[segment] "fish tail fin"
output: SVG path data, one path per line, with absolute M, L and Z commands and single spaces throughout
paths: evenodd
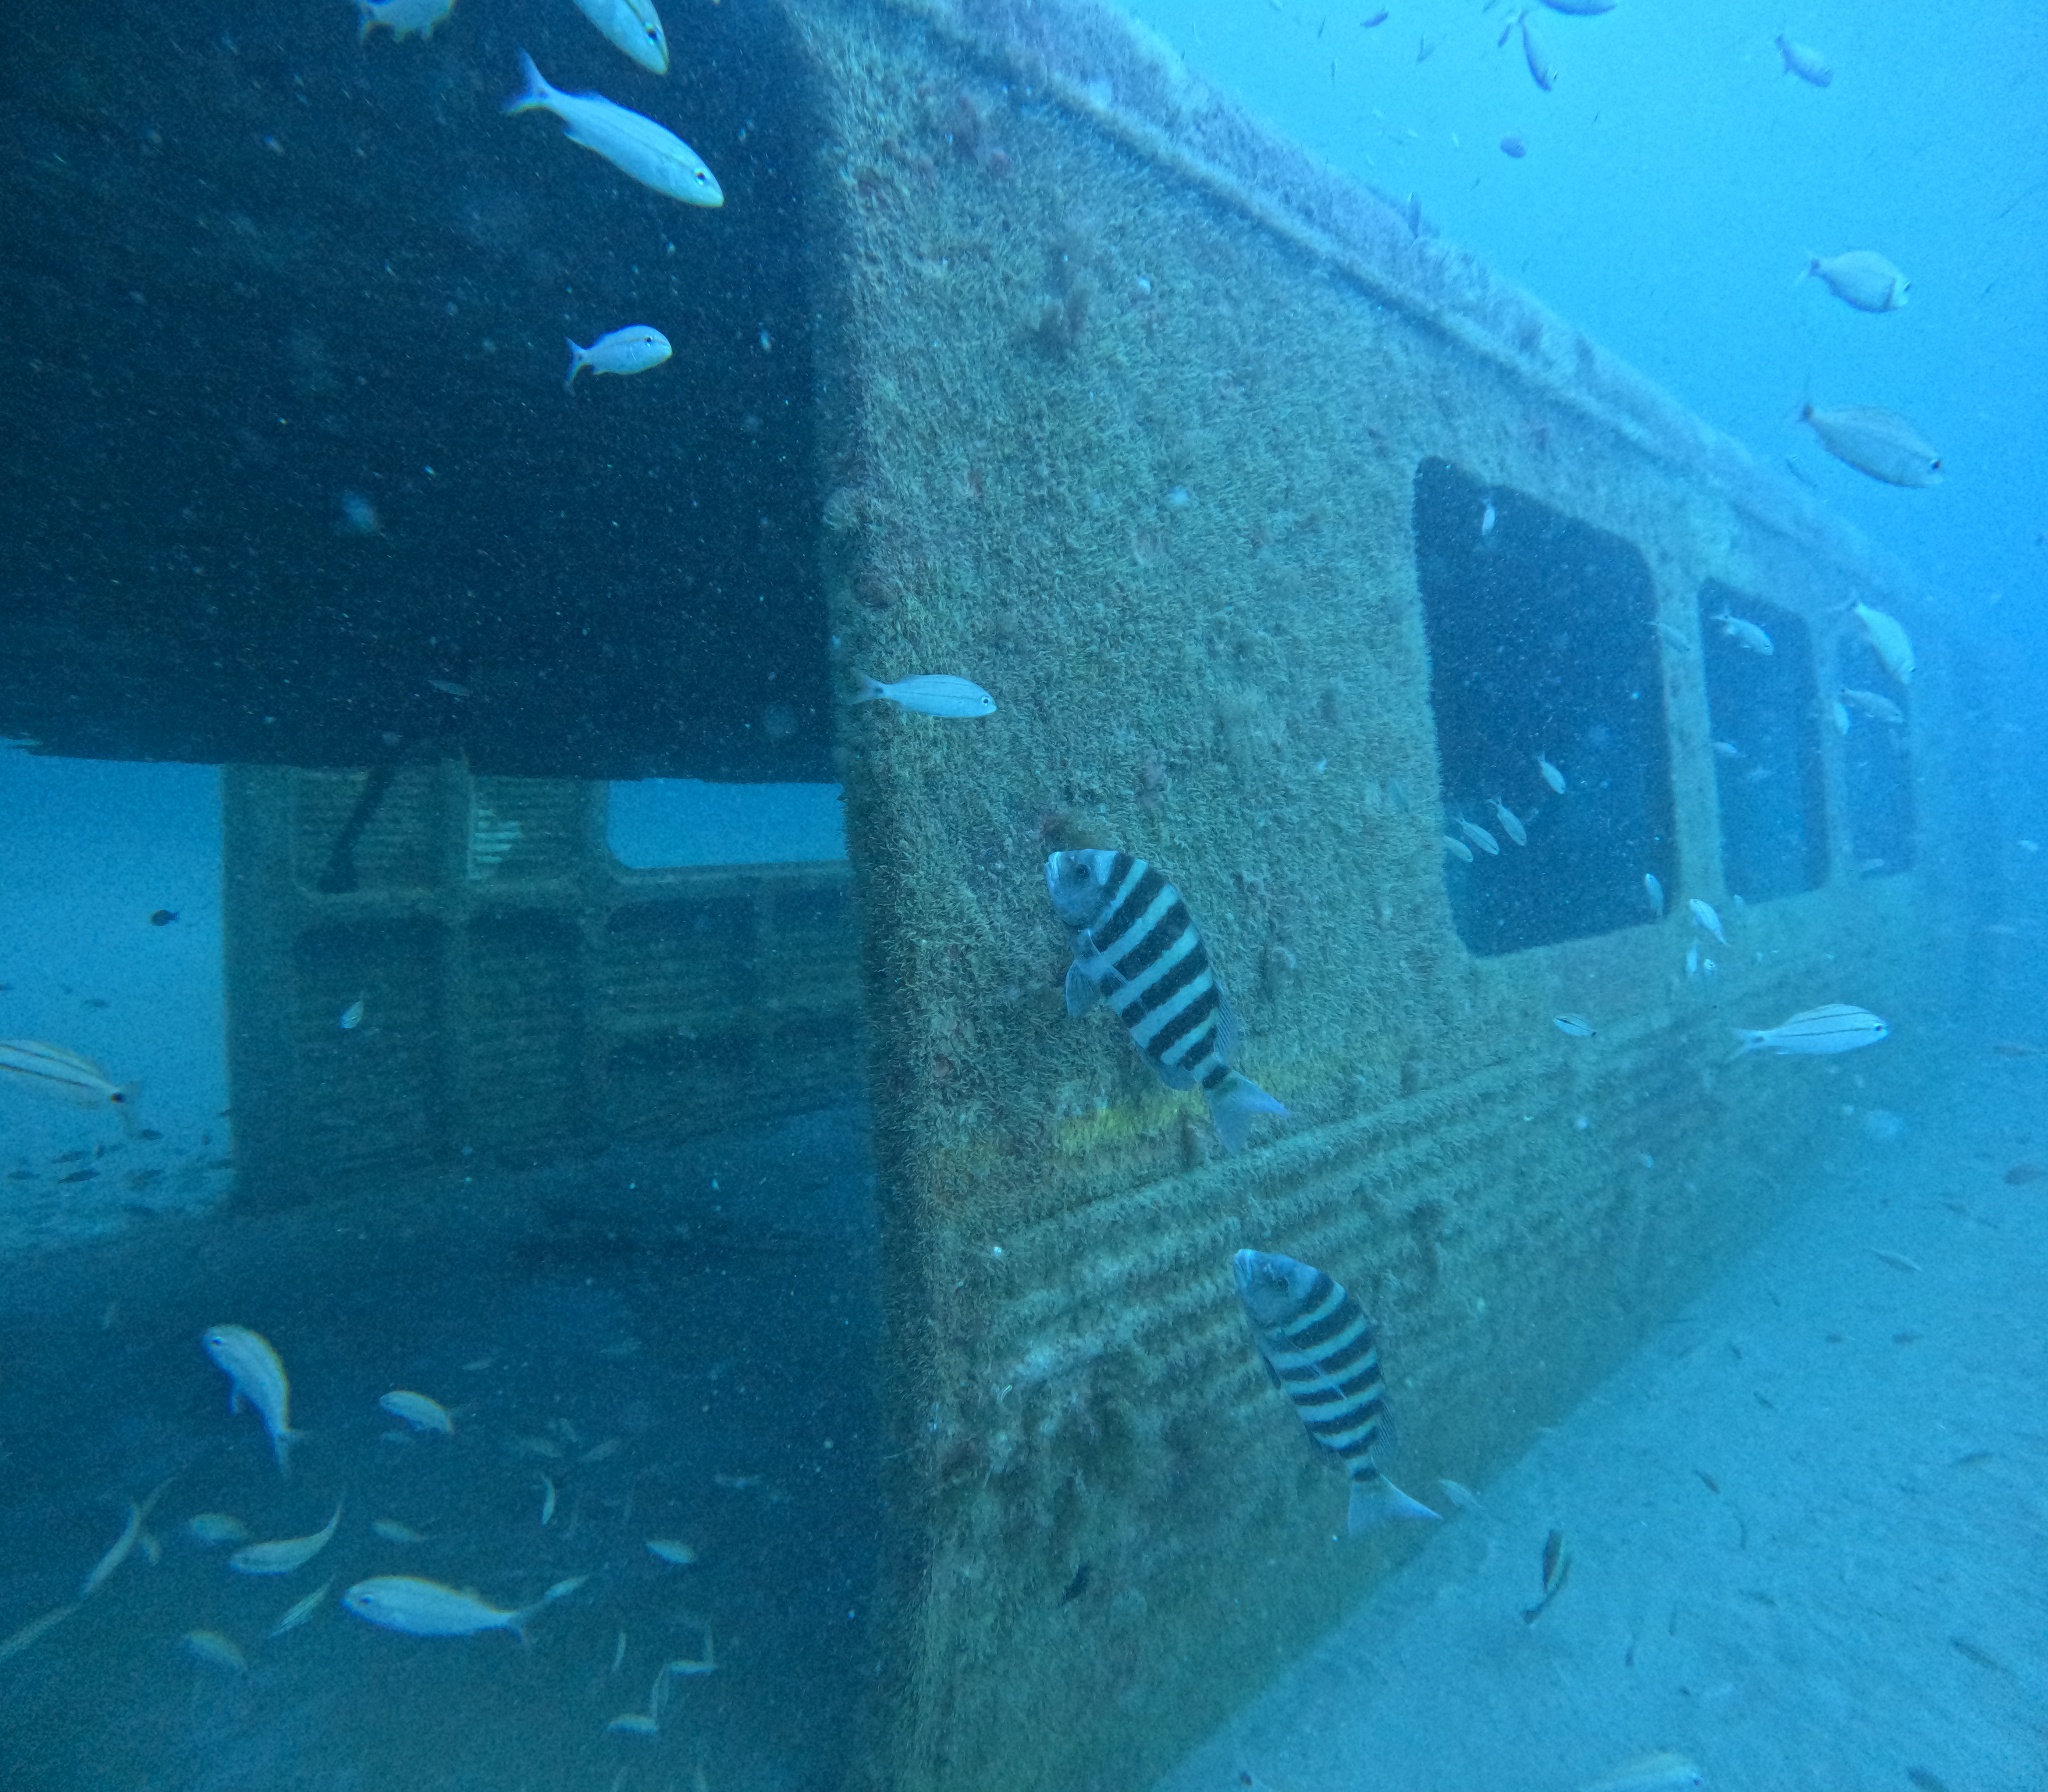
M 530 55 L 522 47 L 519 54 L 526 84 L 521 91 L 504 104 L 503 111 L 508 114 L 548 107 L 554 96 L 554 91 L 538 70 Z
M 1795 278 L 1792 285 L 1795 289 L 1819 273 L 1821 265 L 1821 258 L 1809 250 L 1807 266 Z
M 110 1105 L 114 1107 L 126 1135 L 130 1138 L 137 1137 L 140 1129 L 134 1112 L 134 1100 L 142 1091 L 142 1084 L 138 1081 L 122 1085 L 114 1091 L 109 1098 Z
M 281 1478 L 289 1479 L 290 1469 L 289 1456 L 292 1447 L 303 1439 L 304 1434 L 302 1431 L 285 1427 L 272 1435 L 272 1441 L 274 1455 L 280 1469 Z
M 1348 1534 L 1356 1535 L 1394 1520 L 1437 1520 L 1441 1515 L 1402 1491 L 1383 1476 L 1375 1475 L 1370 1480 L 1352 1482 L 1347 1522 Z
M 572 391 L 576 378 L 588 361 L 587 351 L 571 339 L 564 339 L 571 353 L 572 358 L 564 382 L 565 390 Z
M 1734 1031 L 1740 1043 L 1732 1057 L 1738 1057 L 1763 1048 L 1767 1043 L 1768 1034 L 1766 1030 L 1736 1028 Z
M 1234 1154 L 1243 1150 L 1248 1142 L 1253 1118 L 1262 1114 L 1286 1116 L 1289 1111 L 1283 1104 L 1246 1076 L 1232 1071 L 1216 1090 L 1204 1092 L 1211 1116 L 1226 1150 Z
M 886 695 L 885 688 L 882 683 L 865 673 L 856 669 L 853 673 L 859 685 L 859 690 L 849 700 L 855 704 L 870 702 Z

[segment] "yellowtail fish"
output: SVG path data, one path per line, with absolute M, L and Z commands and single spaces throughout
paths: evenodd
M 657 75 L 665 75 L 669 65 L 669 51 L 661 24 L 651 0 L 576 0 L 579 7 L 609 41 L 643 68 Z
M 1568 1578 L 1572 1560 L 1565 1548 L 1564 1535 L 1561 1530 L 1551 1529 L 1546 1538 L 1542 1557 L 1542 1593 L 1536 1606 L 1522 1610 L 1525 1623 L 1533 1623 L 1561 1590 Z
M 1526 846 L 1527 843 L 1526 830 L 1521 819 L 1507 808 L 1499 797 L 1491 801 L 1498 822 L 1510 840 L 1519 846 Z
M 1596 1036 L 1595 1029 L 1584 1016 L 1573 1012 L 1556 1015 L 1553 1023 L 1560 1031 L 1569 1037 L 1590 1038 Z
M 678 1565 L 693 1565 L 697 1560 L 696 1552 L 688 1544 L 673 1539 L 654 1538 L 646 1540 L 646 1546 L 649 1552 L 663 1561 Z
M 1873 251 L 1857 250 L 1833 257 L 1810 255 L 1807 269 L 1798 277 L 1799 281 L 1818 277 L 1837 297 L 1854 308 L 1870 312 L 1882 312 L 1905 307 L 1909 283 L 1901 272 L 1884 257 Z
M 343 1596 L 343 1605 L 353 1614 L 378 1626 L 409 1635 L 424 1636 L 467 1635 L 492 1629 L 506 1629 L 523 1637 L 525 1626 L 548 1604 L 576 1589 L 584 1577 L 556 1584 L 536 1604 L 515 1611 L 494 1608 L 475 1594 L 456 1590 L 441 1583 L 413 1577 L 386 1576 L 367 1579 L 351 1587 Z
M 1539 754 L 1537 758 L 1538 768 L 1543 781 L 1555 793 L 1564 794 L 1567 789 L 1565 776 L 1557 766 L 1548 759 L 1546 755 Z
M 1768 632 L 1753 623 L 1733 615 L 1728 607 L 1724 607 L 1709 619 L 1720 624 L 1724 635 L 1748 650 L 1766 657 L 1772 656 L 1775 649 Z
M 208 1664 L 238 1673 L 246 1673 L 248 1662 L 241 1648 L 221 1632 L 211 1630 L 195 1630 L 184 1633 L 180 1642 L 185 1652 Z
M 456 1428 L 452 1418 L 447 1408 L 428 1395 L 406 1390 L 394 1390 L 379 1398 L 379 1408 L 403 1421 L 416 1429 L 452 1435 Z
M 1701 1785 L 1703 1777 L 1697 1765 L 1682 1755 L 1664 1751 L 1633 1758 L 1583 1789 L 1583 1792 L 1676 1792 L 1680 1789 Z
M 949 719 L 972 719 L 994 713 L 997 704 L 991 694 L 965 678 L 945 674 L 921 675 L 890 683 L 878 681 L 864 673 L 857 673 L 862 688 L 851 700 L 855 704 L 883 699 L 919 713 Z
M 723 192 L 711 170 L 688 145 L 654 121 L 594 93 L 572 95 L 555 89 L 543 78 L 529 55 L 519 52 L 527 85 L 503 107 L 509 114 L 537 109 L 551 111 L 562 121 L 568 140 L 601 156 L 630 177 L 650 188 L 688 204 L 712 208 L 723 205 Z
M 390 1518 L 380 1518 L 373 1521 L 370 1527 L 373 1534 L 382 1540 L 401 1545 L 417 1545 L 427 1540 L 425 1534 L 401 1522 Z
M 1879 481 L 1904 487 L 1931 488 L 1941 482 L 1942 464 L 1941 457 L 1905 418 L 1877 406 L 1848 406 L 1822 410 L 1808 403 L 1802 406 L 1799 419 L 1811 426 L 1825 452 Z
M 1904 627 L 1889 615 L 1860 601 L 1852 605 L 1851 612 L 1862 626 L 1867 641 L 1889 675 L 1903 686 L 1909 685 L 1916 665 L 1910 642 Z
M 1105 997 L 1135 1045 L 1171 1089 L 1200 1088 L 1224 1149 L 1235 1153 L 1247 1145 L 1254 1119 L 1261 1115 L 1286 1115 L 1285 1106 L 1231 1066 L 1241 1039 L 1238 1022 L 1204 943 L 1177 888 L 1147 861 L 1121 851 L 1081 850 L 1053 853 L 1043 870 L 1050 905 L 1069 936 L 1074 954 L 1064 986 L 1069 1016 L 1077 1017 Z
M 1725 947 L 1728 944 L 1720 918 L 1714 907 L 1701 898 L 1692 898 L 1689 902 L 1689 908 L 1695 924 Z
M 128 1519 L 122 1532 L 89 1573 L 78 1596 L 81 1600 L 100 1586 L 131 1555 L 142 1536 L 144 1522 L 169 1483 L 167 1480 L 139 1503 L 130 1502 Z
M 648 325 L 629 325 L 605 333 L 586 348 L 566 338 L 572 356 L 564 387 L 572 391 L 577 375 L 588 367 L 595 374 L 631 375 L 663 365 L 672 355 L 672 346 L 664 333 Z
M 246 1541 L 250 1534 L 244 1522 L 228 1515 L 209 1512 L 196 1515 L 187 1521 L 185 1530 L 193 1540 L 204 1546 L 212 1546 Z
M 87 1109 L 114 1108 L 126 1124 L 132 1125 L 131 1106 L 138 1084 L 117 1085 L 96 1062 L 66 1048 L 42 1041 L 18 1039 L 0 1041 L 0 1087 L 17 1088 Z
M 25 1623 L 0 1643 L 0 1661 L 4 1661 L 21 1653 L 78 1610 L 79 1604 L 76 1601 L 58 1607 Z
M 364 41 L 379 27 L 390 30 L 397 42 L 414 34 L 429 40 L 436 29 L 451 13 L 455 0 L 356 0 L 360 21 L 358 41 Z
M 288 1377 L 277 1353 L 262 1336 L 240 1325 L 225 1325 L 211 1327 L 203 1336 L 204 1348 L 231 1381 L 230 1412 L 237 1413 L 246 1398 L 265 1424 L 281 1474 L 289 1474 L 289 1452 L 301 1434 L 289 1429 L 289 1415 L 290 1391 Z
M 1530 15 L 1526 10 L 1520 17 L 1519 22 L 1526 62 L 1531 77 L 1539 88 L 1547 93 L 1553 89 L 1556 80 L 1555 70 L 1539 37 L 1531 24 Z
M 1813 86 L 1825 88 L 1832 83 L 1833 69 L 1819 52 L 1779 34 L 1775 40 L 1783 61 L 1783 72 L 1791 72 Z
M 269 1634 L 273 1639 L 304 1624 L 326 1599 L 334 1583 L 331 1577 L 316 1588 L 296 1602 L 283 1613 Z
M 1247 1249 L 1235 1253 L 1232 1274 L 1258 1348 L 1276 1386 L 1288 1394 L 1312 1440 L 1343 1462 L 1351 1481 L 1347 1528 L 1352 1535 L 1393 1519 L 1436 1519 L 1438 1515 L 1399 1491 L 1379 1472 L 1371 1458 L 1384 1418 L 1384 1395 L 1373 1328 L 1357 1301 L 1325 1272 L 1290 1258 Z
M 1767 1049 L 1780 1055 L 1833 1055 L 1879 1042 L 1889 1036 L 1888 1023 L 1867 1010 L 1844 1004 L 1832 1004 L 1798 1013 L 1776 1027 L 1767 1030 L 1736 1029 L 1741 1044 L 1736 1056 Z
M 344 1503 L 339 1499 L 332 1515 L 322 1530 L 304 1537 L 252 1544 L 236 1551 L 229 1559 L 229 1565 L 238 1572 L 262 1576 L 292 1573 L 318 1554 L 331 1542 L 336 1531 Z
M 1844 688 L 1839 695 L 1841 704 L 1895 727 L 1903 727 L 1907 717 L 1899 704 L 1881 694 L 1865 690 Z
M 1491 856 L 1498 856 L 1500 851 L 1499 841 L 1488 830 L 1460 816 L 1458 822 L 1460 830 L 1471 843 Z
M 1475 856 L 1470 846 L 1462 840 L 1447 835 L 1443 836 L 1443 844 L 1445 850 L 1467 864 L 1475 863 Z

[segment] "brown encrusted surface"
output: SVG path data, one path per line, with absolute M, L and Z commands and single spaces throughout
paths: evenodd
M 1689 635 L 1701 579 L 1769 592 L 1828 634 L 1827 604 L 1875 570 L 1815 564 L 1821 524 L 1774 537 L 1697 425 L 1621 407 L 1607 363 L 1539 332 L 1518 357 L 1474 347 L 1474 307 L 1526 305 L 1442 248 L 1376 237 L 1396 273 L 1428 261 L 1470 300 L 1456 328 L 1386 301 L 1253 202 L 1143 152 L 1145 122 L 1099 42 L 1053 96 L 967 39 L 995 25 L 823 6 L 801 10 L 826 132 L 816 220 L 832 337 L 820 371 L 832 463 L 824 549 L 844 658 L 882 677 L 952 671 L 985 682 L 1001 705 L 987 722 L 947 723 L 876 704 L 848 712 L 841 743 L 865 954 L 883 1198 L 896 1514 L 882 1635 L 894 1678 L 875 1747 L 876 1780 L 911 1787 L 1136 1786 L 1388 1565 L 1406 1538 L 1332 1546 L 1344 1491 L 1259 1378 L 1227 1277 L 1230 1251 L 1254 1243 L 1317 1260 L 1356 1288 L 1378 1317 L 1402 1447 L 1396 1480 L 1481 1479 L 1790 1196 L 1802 1134 L 1839 1090 L 1835 1067 L 1725 1065 L 1732 1006 L 1770 1018 L 1847 994 L 1881 1007 L 1916 976 L 1917 883 L 1852 884 L 1739 914 L 1717 983 L 1685 981 L 1686 895 L 1720 899 L 1712 769 L 1696 652 L 1666 657 L 1684 886 L 1662 925 L 1482 963 L 1450 929 L 1409 508 L 1416 463 L 1434 454 L 1634 541 L 1651 568 L 1662 618 Z M 1165 1091 L 1103 1013 L 1069 1021 L 1058 989 L 1066 956 L 1040 877 L 1050 846 L 1119 844 L 1154 859 L 1182 887 L 1247 1023 L 1242 1066 L 1294 1109 L 1242 1160 L 1222 1159 L 1197 1099 Z M 1599 1015 L 1597 1041 L 1567 1041 L 1550 1020 L 1567 1007 Z M 1321 188 L 1332 231 L 1379 203 Z M 1176 130 L 1237 128 L 1207 99 Z

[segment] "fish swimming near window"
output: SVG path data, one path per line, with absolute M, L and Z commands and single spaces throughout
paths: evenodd
M 1171 1088 L 1201 1088 L 1221 1141 L 1233 1153 L 1247 1144 L 1252 1119 L 1261 1114 L 1286 1115 L 1285 1106 L 1230 1066 L 1240 1041 L 1240 1030 L 1208 953 L 1177 890 L 1146 861 L 1121 851 L 1079 850 L 1050 855 L 1044 871 L 1053 908 L 1071 935 L 1075 956 L 1065 980 L 1066 1009 L 1076 1017 L 1106 996 L 1135 1045 Z
M 1286 1256 L 1247 1249 L 1235 1253 L 1232 1273 L 1260 1353 L 1277 1386 L 1289 1395 L 1312 1440 L 1344 1462 L 1351 1482 L 1347 1529 L 1353 1535 L 1394 1519 L 1436 1519 L 1440 1515 L 1403 1493 L 1378 1471 L 1371 1456 L 1384 1425 L 1384 1394 L 1372 1325 L 1356 1300 L 1325 1271 Z

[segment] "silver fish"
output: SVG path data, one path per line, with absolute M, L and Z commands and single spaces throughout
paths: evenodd
M 1851 612 L 1863 627 L 1865 638 L 1887 673 L 1903 686 L 1909 685 L 1916 665 L 1910 638 L 1903 627 L 1895 618 L 1860 600 L 1852 605 Z
M 1372 1325 L 1354 1297 L 1325 1272 L 1286 1256 L 1247 1249 L 1235 1253 L 1232 1274 L 1261 1356 L 1277 1386 L 1289 1395 L 1312 1440 L 1344 1462 L 1351 1481 L 1347 1528 L 1352 1535 L 1391 1519 L 1435 1519 L 1438 1515 L 1404 1494 L 1379 1472 L 1372 1460 L 1372 1449 L 1383 1427 L 1384 1395 Z
M 1614 10 L 1618 0 L 1542 0 L 1542 3 L 1555 11 L 1571 16 L 1595 16 Z
M 338 1025 L 341 1030 L 353 1030 L 359 1026 L 364 1017 L 366 1004 L 364 999 L 359 998 L 342 1012 L 338 1019 Z
M 380 1409 L 401 1419 L 417 1430 L 429 1430 L 452 1436 L 456 1427 L 452 1416 L 444 1406 L 428 1395 L 407 1390 L 394 1390 L 379 1398 Z
M 1725 606 L 1710 619 L 1719 623 L 1724 635 L 1747 650 L 1768 657 L 1775 653 L 1774 645 L 1767 632 L 1753 623 L 1733 615 L 1728 607 Z
M 228 1515 L 209 1512 L 196 1515 L 187 1521 L 185 1530 L 194 1541 L 208 1546 L 247 1541 L 249 1532 L 242 1521 Z
M 617 1716 L 608 1721 L 605 1727 L 607 1732 L 654 1736 L 658 1733 L 658 1723 L 655 1716 L 647 1713 L 627 1713 Z
M 1650 624 L 1651 628 L 1669 647 L 1677 653 L 1687 653 L 1690 651 L 1690 641 L 1685 633 L 1673 624 L 1656 620 Z
M 69 1049 L 40 1040 L 0 1040 L 0 1087 L 17 1087 L 86 1109 L 114 1108 L 126 1123 L 137 1085 L 116 1085 L 99 1065 Z
M 1819 52 L 1793 41 L 1781 34 L 1774 40 L 1783 60 L 1783 71 L 1794 73 L 1802 80 L 1817 87 L 1825 87 L 1832 83 L 1833 69 Z
M 667 73 L 670 61 L 665 33 L 652 0 L 576 0 L 578 6 L 610 42 L 642 67 L 657 76 Z
M 229 1558 L 229 1566 L 239 1572 L 261 1576 L 293 1573 L 323 1550 L 336 1535 L 343 1503 L 339 1499 L 332 1516 L 320 1530 L 304 1537 L 251 1544 L 235 1551 Z
M 1902 308 L 1906 304 L 1909 283 L 1902 273 L 1884 257 L 1872 250 L 1852 250 L 1832 258 L 1809 254 L 1809 265 L 1798 280 L 1818 277 L 1842 301 L 1865 312 L 1879 312 Z
M 248 1662 L 241 1648 L 220 1632 L 210 1630 L 195 1630 L 184 1633 L 180 1642 L 186 1652 L 200 1661 L 238 1673 L 246 1673 Z
M 1849 711 L 1844 703 L 1838 699 L 1831 700 L 1829 706 L 1830 717 L 1838 733 L 1846 736 L 1851 730 L 1851 718 Z
M 1491 801 L 1497 820 L 1503 831 L 1512 842 L 1519 846 L 1526 846 L 1527 835 L 1524 824 L 1511 810 L 1508 809 L 1500 798 L 1497 797 Z
M 1554 1017 L 1554 1024 L 1560 1031 L 1570 1037 L 1589 1039 L 1596 1036 L 1595 1029 L 1584 1016 L 1574 1013 L 1565 1013 Z
M 1531 24 L 1529 13 L 1526 11 L 1520 16 L 1519 23 L 1526 65 L 1532 79 L 1542 91 L 1548 92 L 1553 89 L 1556 80 L 1555 70 L 1540 39 Z
M 1767 1030 L 1736 1029 L 1740 1043 L 1736 1056 L 1758 1050 L 1770 1050 L 1779 1055 L 1833 1055 L 1882 1041 L 1890 1034 L 1887 1023 L 1868 1010 L 1848 1005 L 1832 1004 L 1796 1014 L 1776 1027 Z
M 544 1528 L 550 1524 L 556 1511 L 557 1502 L 557 1490 L 551 1478 L 543 1475 L 540 1478 L 544 1493 L 540 1519 L 541 1524 Z
M 1822 410 L 1807 403 L 1799 413 L 1829 454 L 1879 481 L 1905 487 L 1930 488 L 1941 483 L 1941 458 L 1904 418 L 1879 407 L 1853 406 Z
M 1464 862 L 1468 863 L 1475 863 L 1474 855 L 1470 846 L 1462 840 L 1446 834 L 1442 839 L 1445 849 Z
M 856 704 L 884 699 L 918 713 L 948 719 L 966 719 L 985 716 L 995 712 L 996 702 L 987 691 L 965 678 L 948 674 L 921 675 L 886 684 L 864 673 L 857 673 L 862 688 L 851 700 Z
M 693 1565 L 698 1559 L 696 1550 L 688 1545 L 677 1540 L 665 1538 L 646 1539 L 646 1546 L 648 1551 L 659 1559 L 671 1565 L 685 1566 Z
M 562 120 L 569 140 L 602 156 L 628 176 L 649 187 L 689 204 L 720 207 L 724 195 L 709 168 L 688 144 L 652 120 L 595 94 L 571 95 L 553 88 L 541 74 L 529 55 L 520 52 L 527 86 L 503 107 L 509 114 L 537 109 L 550 111 Z
M 1643 883 L 1646 896 L 1653 913 L 1660 917 L 1664 914 L 1666 908 L 1666 897 L 1661 882 L 1654 873 L 1645 872 Z
M 1895 727 L 1903 727 L 1907 720 L 1905 712 L 1897 703 L 1879 693 L 1859 688 L 1844 688 L 1840 693 L 1840 704 Z
M 1538 754 L 1537 760 L 1539 774 L 1546 785 L 1556 793 L 1562 794 L 1566 792 L 1567 784 L 1565 774 L 1542 754 Z
M 1484 1515 L 1484 1509 L 1477 1495 L 1470 1489 L 1456 1480 L 1439 1477 L 1439 1484 L 1452 1503 L 1461 1510 L 1479 1515 Z
M 373 1520 L 370 1527 L 372 1534 L 382 1540 L 404 1546 L 417 1545 L 427 1540 L 425 1534 L 400 1521 L 386 1517 Z
M 649 325 L 628 325 L 600 336 L 588 348 L 565 338 L 572 358 L 564 383 L 567 389 L 573 390 L 577 375 L 588 366 L 596 374 L 629 375 L 648 370 L 666 362 L 672 356 L 672 346 L 664 333 Z
M 406 1576 L 382 1576 L 360 1581 L 347 1589 L 341 1602 L 350 1612 L 378 1626 L 409 1635 L 424 1636 L 469 1635 L 494 1628 L 506 1629 L 523 1637 L 526 1623 L 564 1592 L 553 1588 L 533 1605 L 515 1611 L 495 1608 L 478 1596 L 429 1580 Z M 580 1581 L 557 1584 L 572 1592 Z
M 204 1348 L 231 1381 L 230 1413 L 237 1413 L 246 1398 L 261 1418 L 270 1438 L 281 1474 L 289 1473 L 289 1451 L 301 1434 L 290 1429 L 289 1418 L 290 1390 L 287 1374 L 274 1348 L 259 1334 L 240 1325 L 215 1325 L 204 1335 Z
M 1561 1530 L 1552 1529 L 1546 1536 L 1542 1557 L 1542 1594 L 1536 1606 L 1522 1610 L 1525 1623 L 1533 1623 L 1564 1588 L 1568 1579 L 1572 1559 L 1565 1547 L 1565 1537 Z
M 334 1583 L 332 1577 L 313 1591 L 297 1601 L 283 1613 L 269 1633 L 274 1639 L 304 1624 L 325 1600 Z
M 103 1553 L 83 1583 L 79 1596 L 81 1600 L 98 1588 L 132 1553 L 142 1536 L 143 1524 L 169 1483 L 167 1480 L 140 1502 L 130 1502 L 129 1515 L 122 1533 Z
M 1709 934 L 1725 947 L 1728 944 L 1723 929 L 1721 920 L 1714 907 L 1701 898 L 1692 898 L 1688 904 L 1694 924 Z
M 1076 1018 L 1106 996 L 1134 1044 L 1171 1088 L 1200 1087 L 1225 1149 L 1235 1153 L 1247 1145 L 1255 1116 L 1287 1114 L 1282 1104 L 1230 1065 L 1240 1041 L 1239 1028 L 1205 946 L 1177 890 L 1148 863 L 1122 851 L 1059 851 L 1048 857 L 1044 872 L 1051 906 L 1070 935 L 1075 956 L 1064 983 L 1066 1010 Z
M 1697 1764 L 1681 1755 L 1666 1751 L 1633 1758 L 1582 1789 L 1582 1792 L 1677 1792 L 1702 1783 L 1703 1775 Z
M 25 1623 L 0 1643 L 0 1662 L 21 1654 L 78 1610 L 80 1602 L 74 1601 L 55 1608 Z
M 356 0 L 360 21 L 358 41 L 364 41 L 378 28 L 390 29 L 395 41 L 401 42 L 413 34 L 430 40 L 436 27 L 450 14 L 455 0 Z
M 1499 856 L 1500 851 L 1499 842 L 1488 829 L 1461 816 L 1458 822 L 1459 828 L 1470 842 L 1490 855 Z

